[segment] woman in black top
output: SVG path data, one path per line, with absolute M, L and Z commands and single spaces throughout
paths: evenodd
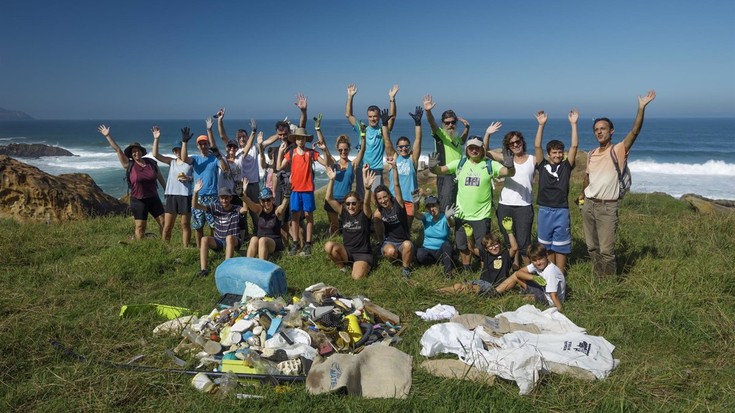
M 281 225 L 286 208 L 288 208 L 290 197 L 286 194 L 284 194 L 283 200 L 277 208 L 274 208 L 274 199 L 272 191 L 268 188 L 264 188 L 260 191 L 258 204 L 248 198 L 247 194 L 243 192 L 243 200 L 248 210 L 252 211 L 258 216 L 257 227 L 257 235 L 252 237 L 248 246 L 247 257 L 256 257 L 266 261 L 270 254 L 283 250 L 284 246 L 280 231 Z M 247 178 L 243 178 L 243 188 L 247 188 L 248 182 Z
M 333 188 L 336 172 L 330 168 L 325 168 L 330 180 L 327 187 L 326 202 L 340 215 L 343 240 L 344 244 L 328 240 L 324 247 L 327 255 L 337 266 L 340 270 L 346 272 L 348 263 L 352 263 L 352 278 L 356 280 L 366 277 L 374 264 L 370 243 L 370 222 L 372 214 L 371 203 L 371 189 L 375 176 L 374 172 L 369 170 L 369 164 L 364 164 L 362 169 L 363 183 L 365 190 L 365 196 L 363 200 L 357 192 L 352 191 L 347 194 L 342 205 L 333 198 Z
M 405 278 L 410 277 L 410 266 L 413 260 L 414 250 L 410 237 L 410 229 L 408 225 L 408 218 L 404 206 L 395 158 L 388 157 L 387 162 L 392 168 L 395 198 L 392 196 L 388 188 L 384 185 L 380 185 L 376 188 L 375 193 L 377 204 L 377 210 L 372 217 L 378 226 L 382 223 L 383 231 L 377 231 L 385 235 L 381 249 L 382 255 L 392 260 L 401 260 L 402 266 L 401 274 Z

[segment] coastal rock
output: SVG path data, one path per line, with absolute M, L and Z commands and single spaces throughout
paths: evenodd
M 21 162 L 4 155 L 0 155 L 0 217 L 24 221 L 61 222 L 90 217 L 126 213 L 128 205 L 103 192 L 88 174 L 64 174 L 57 176 L 50 175 L 37 168 Z
M 11 120 L 33 120 L 34 118 L 24 112 L 15 110 L 9 110 L 0 108 L 0 120 L 4 121 Z
M 67 150 L 59 147 L 42 144 L 12 143 L 6 146 L 0 146 L 0 155 L 6 155 L 16 157 L 36 158 L 44 156 L 74 156 L 74 154 Z
M 708 214 L 717 213 L 731 213 L 735 212 L 735 201 L 723 200 L 713 200 L 694 194 L 685 194 L 680 199 L 688 203 L 696 210 L 700 213 Z

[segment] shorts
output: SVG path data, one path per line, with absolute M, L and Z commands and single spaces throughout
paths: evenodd
M 279 236 L 278 238 L 274 239 L 275 245 L 274 253 L 276 252 L 283 251 L 285 248 L 283 241 Z
M 366 262 L 371 268 L 374 267 L 374 258 L 372 254 L 368 253 L 352 253 L 349 251 L 347 251 L 348 261 L 353 264 L 359 261 Z
M 215 251 L 220 251 L 224 249 L 226 245 L 226 239 L 214 238 L 215 244 L 216 242 L 216 247 L 212 249 Z M 236 242 L 234 249 L 235 251 L 239 250 L 241 245 L 241 241 L 239 237 L 235 236 Z
M 414 203 L 411 201 L 405 201 L 404 199 L 404 209 L 408 217 L 414 217 Z
M 403 241 L 397 242 L 389 241 L 385 240 L 387 241 L 384 241 L 381 247 L 381 253 L 385 246 L 389 244 L 394 246 L 398 253 L 399 258 L 401 255 L 401 248 Z M 412 247 L 413 250 L 413 243 L 411 243 Z
M 191 228 L 195 230 L 199 230 L 204 227 L 205 219 L 210 228 L 214 228 L 215 223 L 215 219 L 213 215 L 200 209 L 194 208 L 193 207 L 192 212 Z M 198 195 L 198 203 L 204 206 L 209 206 L 215 204 L 218 200 L 218 195 Z
M 508 217 L 513 217 L 513 227 L 514 235 L 517 241 L 520 255 L 525 256 L 527 249 L 531 242 L 531 235 L 534 216 L 534 210 L 532 205 L 518 206 L 499 204 L 497 208 L 497 218 L 500 231 L 507 245 L 509 244 L 509 239 L 507 233 L 502 225 L 503 218 Z
M 469 281 L 469 284 L 478 286 L 481 290 L 477 293 L 480 295 L 488 295 L 491 291 L 495 289 L 495 286 L 491 283 L 487 281 L 483 280 L 479 279 L 481 280 L 475 280 Z
M 448 207 L 454 205 L 456 202 L 458 186 L 454 176 L 450 175 L 438 175 L 436 178 L 438 200 L 440 205 L 440 210 L 443 211 Z
M 525 290 L 521 290 L 525 293 L 534 296 L 535 300 L 538 304 L 546 305 L 548 306 L 549 302 L 546 296 L 545 287 L 540 285 L 535 282 L 531 280 L 532 281 L 525 281 L 527 287 Z
M 464 224 L 470 225 L 473 231 L 473 235 L 474 245 L 479 248 L 481 245 L 481 239 L 490 231 L 490 219 L 486 219 L 477 221 L 470 221 L 457 219 L 455 225 L 455 242 L 458 249 L 462 251 L 468 250 L 469 246 L 466 232 L 464 228 Z
M 548 250 L 563 254 L 570 254 L 572 241 L 570 227 L 570 217 L 568 208 L 555 208 L 539 206 L 538 211 L 537 231 L 538 235 L 538 242 L 544 245 Z
M 316 209 L 314 193 L 313 191 L 307 192 L 297 192 L 295 191 L 291 193 L 290 204 L 290 212 L 312 212 Z
M 383 173 L 383 169 L 371 169 L 369 170 L 375 173 L 375 178 L 371 187 L 371 191 L 374 193 L 376 188 L 380 185 L 383 185 L 384 183 Z M 360 174 L 362 173 L 360 170 Z
M 148 213 L 155 218 L 160 216 L 165 212 L 160 198 L 156 195 L 148 198 L 142 199 L 130 198 L 130 204 L 133 216 L 135 220 L 142 220 L 144 221 L 148 219 Z
M 166 203 L 164 209 L 165 213 L 171 214 L 175 214 L 186 215 L 191 214 L 192 204 L 192 196 L 176 195 L 166 195 L 165 197 Z

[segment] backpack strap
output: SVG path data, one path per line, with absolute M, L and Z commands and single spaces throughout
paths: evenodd
M 614 147 L 613 145 L 610 152 L 613 163 L 617 173 L 619 181 L 620 180 L 622 180 L 622 172 L 619 165 L 617 156 L 615 153 Z

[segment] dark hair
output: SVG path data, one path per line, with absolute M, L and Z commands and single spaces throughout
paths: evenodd
M 405 141 L 404 140 L 410 144 L 410 140 L 406 136 L 402 136 L 398 138 L 396 142 L 396 145 L 399 145 L 401 141 Z
M 392 198 L 392 195 L 389 189 L 386 185 L 382 184 L 380 185 L 379 185 L 375 188 L 374 193 L 377 196 L 378 193 L 384 191 L 388 193 L 391 198 Z
M 521 139 L 523 151 L 526 152 L 526 143 L 522 133 L 519 131 L 510 131 L 504 136 L 503 143 L 503 147 L 506 148 L 510 148 L 510 140 L 515 136 L 516 136 Z
M 378 115 L 380 115 L 380 111 L 381 112 L 379 107 L 375 105 L 371 105 L 367 108 L 367 112 L 374 111 L 378 112 Z
M 547 143 L 546 148 L 547 153 L 550 153 L 551 150 L 560 150 L 564 151 L 564 145 L 561 141 L 557 140 L 552 140 Z
M 284 121 L 277 121 L 275 125 L 275 130 L 277 131 L 280 129 L 284 129 L 282 128 L 289 129 L 290 131 L 290 126 L 288 122 Z
M 448 118 L 453 117 L 456 119 L 457 119 L 457 117 L 454 111 L 450 109 L 443 112 L 441 116 L 441 120 L 443 121 Z
M 546 247 L 542 244 L 538 242 L 534 242 L 527 248 L 527 255 L 531 260 L 535 260 L 541 258 L 547 257 L 547 251 Z
M 481 241 L 481 246 L 482 244 L 483 248 L 487 248 L 488 245 L 493 245 L 497 243 L 500 244 L 500 242 L 496 235 L 492 233 L 486 233 L 483 237 Z
M 245 134 L 245 135 L 249 135 L 248 134 L 247 130 L 243 129 L 238 129 L 237 131 L 238 133 L 241 132 Z
M 613 130 L 614 128 L 612 121 L 609 118 L 605 117 L 602 117 L 594 119 L 593 124 L 593 129 L 594 131 L 594 126 L 596 123 L 600 121 L 604 121 L 608 123 L 610 129 Z

